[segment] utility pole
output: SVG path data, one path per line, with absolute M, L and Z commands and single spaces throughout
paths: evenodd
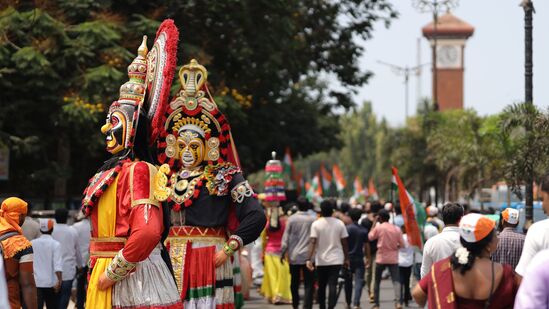
M 425 13 L 432 13 L 433 19 L 434 30 L 432 51 L 432 55 L 433 93 L 433 100 L 435 112 L 439 110 L 438 100 L 437 77 L 437 33 L 438 15 L 442 12 L 449 11 L 457 6 L 459 0 L 413 0 L 413 6 L 417 8 L 420 12 Z
M 533 30 L 533 14 L 535 11 L 533 4 L 531 0 L 523 0 L 520 5 L 524 10 L 525 53 L 525 100 L 526 104 L 533 104 L 533 40 L 532 36 Z M 526 175 L 525 194 L 525 216 L 526 222 L 533 222 L 533 184 L 534 178 L 532 172 L 528 175 Z M 526 128 L 531 130 L 533 128 Z
M 390 67 L 395 74 L 399 76 L 404 76 L 405 92 L 405 114 L 406 120 L 409 116 L 409 77 L 411 73 L 417 75 L 421 67 L 427 65 L 428 63 L 411 67 L 405 66 L 403 67 L 385 62 L 381 61 L 376 61 L 380 64 Z
M 416 72 L 417 83 L 416 88 L 417 86 L 416 93 L 416 101 L 418 105 L 421 101 L 422 97 L 421 96 L 422 91 L 421 74 L 421 68 L 418 68 Z M 416 45 L 417 44 L 416 66 L 420 67 L 421 63 L 421 39 L 419 36 L 417 39 Z

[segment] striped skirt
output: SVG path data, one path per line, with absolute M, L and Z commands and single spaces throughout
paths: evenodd
M 238 254 L 228 259 L 226 263 L 216 269 L 214 260 L 216 251 L 221 250 L 226 240 L 226 235 L 223 228 L 204 228 L 184 226 L 171 227 L 166 244 L 169 250 L 178 289 L 184 304 L 184 309 L 226 309 L 241 308 L 243 304 L 243 299 L 240 288 L 241 282 Z

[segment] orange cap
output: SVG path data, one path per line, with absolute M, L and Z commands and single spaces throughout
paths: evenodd
M 511 208 L 506 208 L 502 213 L 502 217 L 504 221 L 508 222 L 510 224 L 518 224 L 519 220 L 519 211 L 515 209 Z
M 40 231 L 43 232 L 48 232 L 52 230 L 54 226 L 54 221 L 51 219 L 41 219 L 39 220 L 40 226 Z
M 464 216 L 461 220 L 459 226 L 459 231 L 460 235 L 466 242 L 470 243 L 474 243 L 479 241 L 483 239 L 487 236 L 494 230 L 495 226 L 495 222 L 492 220 L 480 214 L 473 213 Z

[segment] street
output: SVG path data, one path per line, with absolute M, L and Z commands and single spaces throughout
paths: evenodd
M 251 290 L 250 300 L 245 302 L 244 308 L 249 309 L 290 309 L 292 305 L 273 305 L 268 303 L 257 291 L 257 289 Z M 382 280 L 381 288 L 380 301 L 380 309 L 388 309 L 395 308 L 393 300 L 394 294 L 390 280 Z M 363 292 L 361 299 L 360 307 L 364 309 L 365 308 L 370 308 L 374 305 L 370 303 L 366 292 Z M 338 300 L 336 308 L 345 308 L 344 291 L 342 291 Z M 418 308 L 418 306 L 412 301 L 408 308 Z M 314 304 L 313 308 L 318 308 L 318 304 Z

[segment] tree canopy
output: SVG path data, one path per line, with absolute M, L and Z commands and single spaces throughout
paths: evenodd
M 203 1 L 79 0 L 55 0 L 49 1 L 18 1 L 0 6 L 0 142 L 9 145 L 12 154 L 10 182 L 0 184 L 3 191 L 42 197 L 62 197 L 79 194 L 94 170 L 106 156 L 99 130 L 107 106 L 118 97 L 118 87 L 127 79 L 126 68 L 135 53 L 143 34 L 154 37 L 156 28 L 163 19 L 172 18 L 180 29 L 178 64 L 183 65 L 194 57 L 208 68 L 213 95 L 223 111 L 227 113 L 245 170 L 252 171 L 260 168 L 272 149 L 281 150 L 288 146 L 306 155 L 332 147 L 338 143 L 339 125 L 336 111 L 354 106 L 350 96 L 360 86 L 367 82 L 372 73 L 359 67 L 358 60 L 365 52 L 355 38 L 370 39 L 376 23 L 387 24 L 398 15 L 387 0 L 366 1 L 256 0 Z M 330 87 L 328 80 L 337 82 L 340 87 Z

